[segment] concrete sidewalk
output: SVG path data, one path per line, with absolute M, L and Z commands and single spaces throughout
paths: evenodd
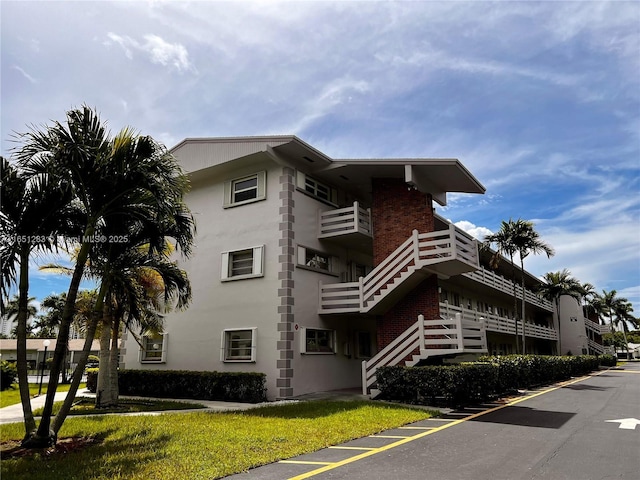
M 145 412 L 100 414 L 95 415 L 160 415 L 166 413 L 177 413 L 200 412 L 207 411 L 214 412 L 246 410 L 263 406 L 279 404 L 292 401 L 268 402 L 255 404 L 247 403 L 181 399 L 154 399 L 142 397 L 121 396 L 122 399 L 153 400 L 163 400 L 181 402 L 203 405 L 205 409 L 196 409 L 174 410 Z M 0 409 L 0 424 L 14 423 L 23 421 L 22 405 L 19 403 L 14 405 L 8 406 Z M 46 395 L 43 394 L 31 399 L 31 405 L 33 410 L 44 406 Z M 95 394 L 85 390 L 81 390 L 77 392 L 76 396 L 81 397 L 95 397 Z M 66 398 L 67 392 L 58 392 L 55 397 L 55 401 L 62 401 Z

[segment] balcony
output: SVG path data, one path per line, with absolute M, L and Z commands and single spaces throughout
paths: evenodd
M 318 239 L 338 240 L 347 244 L 363 244 L 370 247 L 372 240 L 372 227 L 370 210 L 362 208 L 358 202 L 354 202 L 353 206 L 332 210 L 320 212 L 318 223 Z
M 448 318 L 460 313 L 463 319 L 479 321 L 484 318 L 485 330 L 500 333 L 516 335 L 515 323 L 514 320 L 486 312 L 478 312 L 474 310 L 465 309 L 461 307 L 452 306 L 445 302 L 440 304 L 440 314 Z M 528 337 L 550 340 L 557 340 L 558 338 L 556 330 L 552 328 L 529 323 L 525 323 L 525 335 Z M 518 334 L 521 335 L 521 322 L 518 325 Z
M 361 277 L 358 282 L 320 285 L 319 313 L 363 313 L 378 314 L 383 313 L 410 291 L 426 277 L 431 274 L 447 277 L 474 270 L 479 267 L 479 261 L 476 241 L 451 224 L 450 229 L 419 234 L 415 229 L 411 236 L 365 277 Z
M 500 291 L 513 297 L 513 282 L 482 267 L 475 271 L 462 274 L 468 278 Z M 526 301 L 530 304 L 542 308 L 552 313 L 553 307 L 552 303 L 529 290 L 525 290 L 525 295 Z M 522 287 L 516 283 L 516 296 L 522 299 Z

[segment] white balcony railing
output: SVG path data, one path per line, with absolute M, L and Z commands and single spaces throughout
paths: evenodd
M 464 273 L 463 275 L 478 282 L 491 287 L 502 292 L 512 296 L 514 291 L 513 282 L 482 267 L 476 271 Z M 553 307 L 552 303 L 529 290 L 525 289 L 525 300 L 529 303 L 549 311 L 553 311 Z M 522 298 L 522 287 L 516 283 L 516 287 L 515 291 L 518 298 Z
M 586 328 L 600 335 L 607 333 L 610 333 L 611 329 L 610 325 L 602 325 L 586 318 L 584 318 L 584 320 Z
M 318 238 L 326 238 L 356 233 L 371 237 L 372 235 L 370 210 L 362 208 L 356 201 L 353 206 L 321 212 L 319 218 L 318 233 Z
M 461 307 L 453 306 L 443 301 L 440 305 L 440 313 L 444 316 L 449 317 L 458 313 L 461 314 L 463 319 L 479 321 L 483 319 L 486 330 L 495 332 L 516 335 L 515 321 L 511 319 L 486 312 L 478 312 L 474 310 L 465 309 Z M 529 337 L 553 340 L 557 340 L 558 337 L 555 329 L 548 327 L 525 322 L 525 335 Z M 522 335 L 522 325 L 519 321 L 517 334 Z

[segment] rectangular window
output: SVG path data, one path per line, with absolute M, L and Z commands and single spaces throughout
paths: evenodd
M 221 361 L 226 362 L 255 362 L 256 358 L 256 336 L 257 328 L 238 329 L 227 329 L 223 331 L 221 351 Z
M 140 363 L 166 363 L 167 335 L 165 332 L 165 334 L 142 336 L 142 347 L 140 351 Z
M 227 181 L 224 185 L 224 207 L 226 208 L 245 204 L 266 199 L 266 172 L 262 171 L 255 174 Z
M 298 265 L 310 269 L 328 273 L 332 273 L 332 258 L 330 255 L 300 246 L 298 246 Z
M 222 255 L 221 277 L 223 281 L 235 280 L 259 277 L 263 276 L 264 264 L 263 257 L 264 245 L 240 250 L 223 252 Z
M 320 329 L 302 328 L 301 337 L 301 353 L 310 354 L 331 354 L 335 353 L 336 338 L 335 340 L 336 331 L 332 330 Z
M 333 205 L 337 205 L 337 190 L 310 177 L 303 173 L 298 171 L 297 174 L 297 188 L 318 199 Z

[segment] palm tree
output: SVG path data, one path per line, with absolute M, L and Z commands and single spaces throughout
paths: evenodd
M 608 322 L 612 334 L 615 330 L 614 325 L 614 316 L 613 314 L 615 305 L 619 301 L 616 290 L 607 291 L 602 289 L 602 294 L 595 294 L 592 303 L 592 305 L 598 315 L 599 319 L 604 323 Z
M 628 324 L 631 323 L 634 327 L 638 328 L 638 320 L 631 314 L 633 311 L 633 305 L 625 298 L 618 298 L 613 306 L 613 312 L 615 316 L 614 325 L 622 331 L 624 340 L 625 348 L 627 352 L 627 357 L 629 360 L 629 352 L 627 336 L 629 329 Z
M 632 307 L 626 298 L 618 297 L 616 290 L 607 291 L 602 289 L 602 294 L 594 294 L 593 298 L 590 305 L 597 314 L 599 319 L 606 325 L 607 321 L 612 335 L 616 332 L 616 327 L 621 328 L 626 341 L 626 333 L 625 328 L 628 329 L 627 322 L 635 323 L 635 318 L 631 316 Z
M 595 288 L 591 283 L 586 282 L 581 285 L 582 287 L 583 293 L 582 297 L 583 301 L 583 311 L 585 318 L 589 318 L 589 312 L 590 304 L 592 299 L 596 293 Z
M 525 280 L 524 259 L 530 254 L 535 254 L 544 253 L 549 258 L 554 255 L 554 250 L 540 239 L 539 234 L 535 231 L 533 222 L 519 219 L 514 223 L 512 241 L 520 258 L 521 268 L 522 308 L 522 353 L 524 354 L 526 349 L 525 342 L 526 337 L 525 332 L 525 303 L 526 299 Z
M 516 282 L 515 275 L 516 268 L 514 261 L 514 256 L 517 250 L 513 242 L 513 238 L 515 223 L 511 218 L 508 222 L 502 221 L 499 231 L 497 233 L 485 236 L 482 244 L 484 248 L 490 249 L 493 244 L 497 247 L 491 258 L 490 265 L 494 269 L 498 267 L 501 257 L 506 256 L 509 258 L 511 266 L 514 306 L 513 312 L 514 316 L 515 336 L 516 352 L 519 352 L 518 335 L 517 302 Z
M 126 128 L 113 138 L 108 135 L 96 112 L 86 107 L 67 112 L 65 125 L 58 122 L 42 131 L 33 130 L 19 137 L 23 144 L 17 151 L 17 159 L 29 178 L 64 178 L 73 193 L 70 202 L 81 212 L 80 232 L 77 236 L 78 252 L 66 300 L 53 359 L 49 384 L 41 421 L 35 434 L 28 433 L 22 444 L 31 448 L 55 443 L 57 434 L 67 415 L 78 387 L 109 286 L 109 281 L 101 283 L 91 320 L 87 329 L 83 353 L 79 359 L 66 400 L 52 424 L 52 409 L 59 374 L 67 345 L 70 326 L 74 316 L 75 303 L 88 260 L 95 261 L 95 246 L 100 243 L 113 244 L 111 235 L 117 225 L 127 226 L 115 240 L 127 243 L 127 234 L 151 230 L 158 232 L 173 232 L 173 239 L 184 256 L 190 253 L 193 237 L 193 220 L 182 200 L 188 186 L 188 180 L 173 157 L 164 147 L 149 137 L 141 136 Z M 164 246 L 164 237 L 157 235 L 149 239 L 150 250 L 155 252 Z
M 20 299 L 18 295 L 14 295 L 12 298 L 3 305 L 4 309 L 3 315 L 6 320 L 11 322 L 18 317 L 20 309 Z M 35 318 L 37 314 L 37 308 L 33 304 L 35 297 L 28 297 L 27 300 L 27 319 L 26 317 L 27 327 L 25 328 L 33 330 L 33 326 L 29 327 L 28 323 L 31 318 Z M 11 330 L 17 332 L 17 326 Z M 12 332 L 12 336 L 14 336 Z
M 77 209 L 70 203 L 71 193 L 70 186 L 65 178 L 54 178 L 45 174 L 35 174 L 27 175 L 24 168 L 0 156 L 0 259 L 0 275 L 1 281 L 0 292 L 5 299 L 12 285 L 18 285 L 18 307 L 16 319 L 17 357 L 17 374 L 26 434 L 25 439 L 35 430 L 36 424 L 32 413 L 28 383 L 28 370 L 26 346 L 29 312 L 29 277 L 28 273 L 30 256 L 35 252 L 50 251 L 57 249 L 60 236 L 70 236 L 78 234 L 76 228 Z M 42 134 L 36 140 L 42 140 Z
M 98 375 L 98 390 L 100 398 L 96 397 L 96 405 L 106 407 L 116 405 L 118 401 L 117 381 L 118 377 L 117 361 L 119 356 L 118 333 L 122 324 L 132 333 L 135 339 L 134 326 L 139 328 L 141 332 L 161 332 L 163 325 L 163 314 L 175 307 L 181 309 L 186 307 L 191 297 L 190 283 L 185 272 L 179 269 L 175 263 L 169 260 L 169 250 L 163 255 L 149 255 L 145 245 L 140 248 L 131 249 L 118 258 L 117 274 L 112 277 L 111 286 L 112 303 L 110 348 L 105 349 L 108 354 L 103 357 L 101 348 L 101 365 L 102 379 Z M 109 343 L 105 334 L 105 345 Z
M 585 292 L 583 285 L 571 275 L 567 269 L 563 269 L 562 271 L 546 273 L 543 277 L 545 282 L 538 287 L 538 292 L 545 298 L 555 304 L 558 321 L 558 353 L 562 355 L 561 330 L 562 320 L 561 322 L 559 303 L 560 297 L 567 295 L 573 297 L 579 302 Z

